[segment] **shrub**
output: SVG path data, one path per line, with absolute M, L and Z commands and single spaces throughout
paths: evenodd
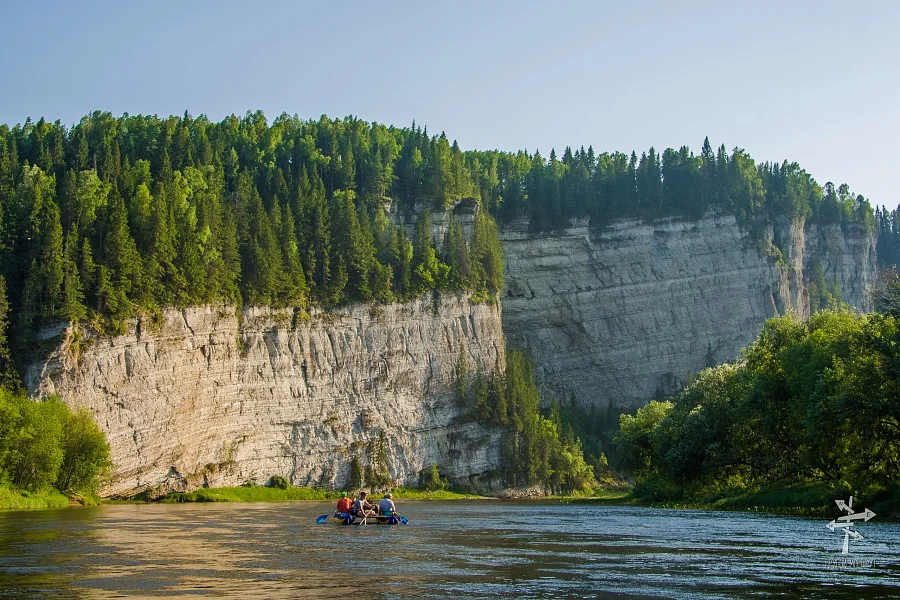
M 427 491 L 433 491 L 442 490 L 447 487 L 447 481 L 441 478 L 437 464 L 434 462 L 430 468 L 423 469 L 420 473 L 420 486 Z
M 285 490 L 290 488 L 291 486 L 287 479 L 279 475 L 273 475 L 270 479 L 268 483 L 268 487 Z
M 0 481 L 6 481 L 19 488 L 32 492 L 46 489 L 52 486 L 63 492 L 74 490 L 91 493 L 98 489 L 101 478 L 110 469 L 109 449 L 103 434 L 87 410 L 79 409 L 74 412 L 56 397 L 33 402 L 20 393 L 16 393 L 0 388 Z
M 63 457 L 56 483 L 57 490 L 64 491 L 71 489 L 88 492 L 96 492 L 103 477 L 107 475 L 111 467 L 109 447 L 102 432 L 89 412 L 85 408 L 81 408 L 67 414 L 61 441 Z
M 362 488 L 363 484 L 363 470 L 357 456 L 355 456 L 351 459 L 350 466 L 350 474 L 347 486 L 350 490 L 358 490 Z

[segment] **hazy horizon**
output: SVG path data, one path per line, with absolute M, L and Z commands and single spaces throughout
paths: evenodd
M 737 7 L 704 2 L 676 8 L 661 2 L 630 6 L 583 2 L 554 6 L 528 2 L 421 6 L 405 2 L 376 6 L 351 1 L 338 8 L 300 3 L 255 3 L 251 12 L 236 2 L 138 4 L 37 2 L 0 8 L 8 33 L 0 44 L 10 92 L 0 98 L 0 122 L 11 125 L 40 117 L 70 125 L 92 110 L 134 114 L 206 114 L 212 121 L 261 109 L 270 122 L 283 112 L 305 118 L 354 116 L 400 127 L 415 123 L 459 141 L 461 148 L 542 151 L 592 145 L 597 152 L 688 146 L 697 154 L 706 135 L 714 146 L 743 147 L 758 161 L 796 161 L 820 182 L 846 183 L 876 204 L 894 207 L 899 203 L 892 181 L 893 133 L 900 130 L 900 116 L 892 104 L 900 86 L 899 50 L 893 36 L 900 19 L 900 4 L 883 1 L 851 5 L 802 1 L 786 6 L 772 1 Z

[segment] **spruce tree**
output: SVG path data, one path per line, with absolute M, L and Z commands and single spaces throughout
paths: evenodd
M 448 266 L 449 272 L 449 284 L 451 288 L 462 289 L 468 288 L 470 284 L 469 254 L 464 232 L 459 221 L 455 216 L 451 216 L 442 251 L 444 261 Z
M 77 238 L 74 230 L 70 230 L 66 236 L 64 248 L 63 281 L 63 299 L 62 314 L 68 321 L 79 322 L 86 318 L 85 296 L 82 287 L 78 265 L 78 247 Z
M 278 212 L 277 222 L 280 222 L 278 234 L 278 243 L 282 252 L 283 283 L 279 303 L 288 306 L 304 306 L 306 302 L 307 288 L 306 280 L 301 262 L 292 212 L 286 203 Z M 278 206 L 276 194 L 275 199 L 275 206 Z
M 8 390 L 16 390 L 20 386 L 19 379 L 13 366 L 8 337 L 10 312 L 5 278 L 0 274 L 0 388 L 5 388 Z
M 116 191 L 111 196 L 106 220 L 103 244 L 104 254 L 101 269 L 103 273 L 100 278 L 99 293 L 112 318 L 121 319 L 131 316 L 132 303 L 131 297 L 140 300 L 143 289 L 141 262 L 133 239 L 130 234 L 127 221 L 127 214 L 124 202 Z

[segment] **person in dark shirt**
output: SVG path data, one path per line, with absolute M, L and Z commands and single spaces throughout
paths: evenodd
M 353 505 L 353 515 L 360 517 L 371 517 L 376 515 L 375 509 L 374 511 L 375 506 L 368 502 L 366 498 L 368 492 L 364 491 L 360 491 L 359 498 L 357 498 Z

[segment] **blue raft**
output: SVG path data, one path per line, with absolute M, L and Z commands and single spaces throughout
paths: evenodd
M 408 524 L 409 520 L 405 517 L 401 515 L 385 515 L 371 516 L 364 518 L 356 516 L 346 512 L 335 512 L 331 515 L 322 515 L 316 519 L 316 524 L 321 524 L 330 520 L 332 523 L 346 525 L 360 525 L 364 524 L 385 525 Z

